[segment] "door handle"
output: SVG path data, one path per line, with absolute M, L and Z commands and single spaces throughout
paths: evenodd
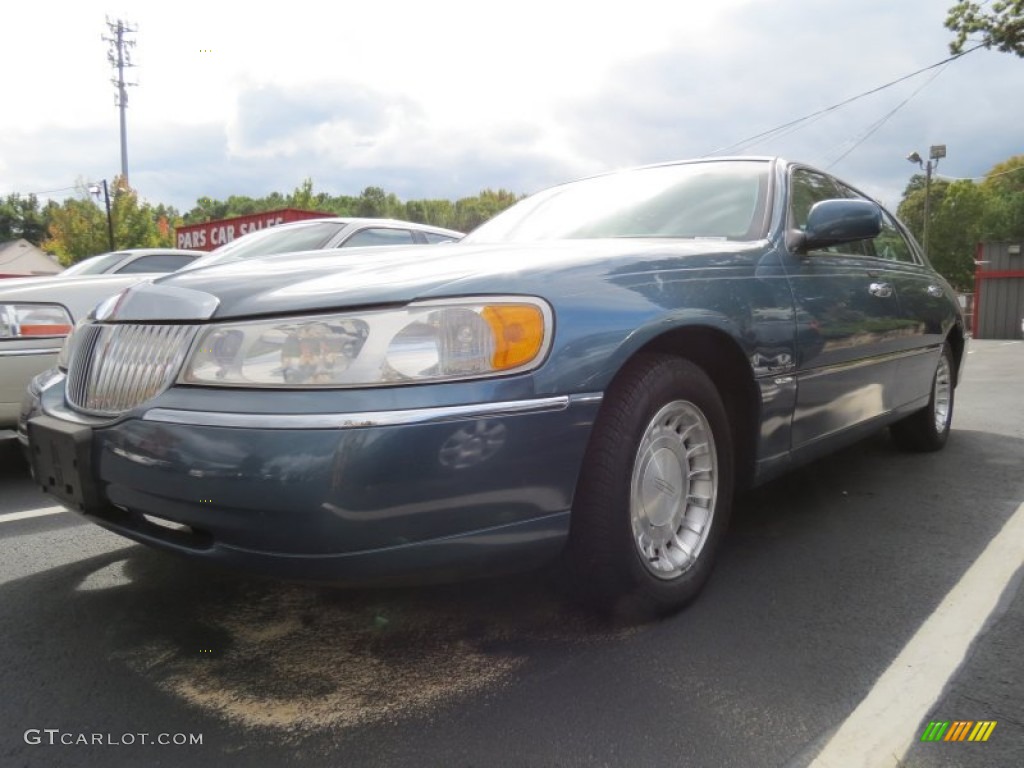
M 932 297 L 939 298 L 944 295 L 942 288 L 936 285 L 929 285 L 926 291 L 928 295 Z
M 869 287 L 869 292 L 876 297 L 885 298 L 891 297 L 892 293 L 892 287 L 889 283 L 876 282 L 872 282 Z

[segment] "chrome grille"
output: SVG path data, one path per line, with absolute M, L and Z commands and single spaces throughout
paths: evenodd
M 66 390 L 67 399 L 70 405 L 85 412 L 102 415 L 117 415 L 151 399 L 169 387 L 183 364 L 190 345 L 198 330 L 196 325 L 115 325 L 89 324 L 78 329 L 72 341 Z

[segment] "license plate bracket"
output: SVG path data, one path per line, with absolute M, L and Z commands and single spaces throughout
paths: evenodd
M 73 509 L 87 513 L 100 508 L 103 504 L 99 489 L 93 478 L 91 454 L 92 442 L 92 431 L 90 427 L 59 420 L 45 415 L 40 415 L 28 420 L 29 452 L 35 478 L 44 491 Z

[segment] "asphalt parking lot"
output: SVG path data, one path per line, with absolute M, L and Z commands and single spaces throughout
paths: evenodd
M 885 432 L 746 495 L 738 506 L 716 570 L 701 599 L 676 617 L 643 626 L 610 626 L 561 601 L 548 573 L 448 587 L 356 592 L 262 580 L 196 565 L 131 543 L 60 510 L 34 489 L 12 444 L 0 446 L 0 618 L 3 628 L 0 711 L 0 764 L 21 766 L 262 765 L 511 766 L 789 766 L 820 765 L 1017 766 L 1024 751 L 1024 604 L 1019 543 L 996 553 L 1013 575 L 1007 582 L 977 580 L 967 601 L 995 605 L 949 679 L 924 674 L 937 693 L 915 711 L 910 685 L 872 711 L 873 691 L 974 565 L 1024 513 L 1024 342 L 974 341 L 957 401 L 950 443 L 939 455 L 898 453 Z M 986 742 L 919 741 L 930 721 L 996 722 Z M 890 730 L 914 743 L 904 761 L 866 762 L 857 745 Z M 927 655 L 939 656 L 948 639 L 940 633 L 920 635 Z M 866 738 L 837 741 L 856 712 Z

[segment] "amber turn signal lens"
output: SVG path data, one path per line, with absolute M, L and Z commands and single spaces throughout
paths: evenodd
M 20 328 L 22 336 L 59 336 L 66 335 L 71 332 L 72 328 L 71 324 L 22 324 Z
M 73 328 L 72 318 L 63 306 L 55 303 L 25 304 L 0 304 L 0 338 L 53 337 L 67 336 Z
M 483 308 L 481 315 L 491 328 L 495 341 L 492 363 L 495 370 L 506 370 L 516 368 L 533 360 L 543 347 L 545 329 L 543 314 L 538 306 L 523 304 L 518 305 L 489 305 Z

